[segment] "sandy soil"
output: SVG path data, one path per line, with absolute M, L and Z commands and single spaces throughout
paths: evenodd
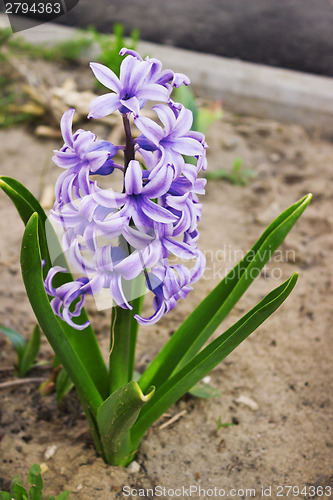
M 211 488 L 224 489 L 227 495 L 233 487 L 237 490 L 233 498 L 249 498 L 255 492 L 257 498 L 286 498 L 286 490 L 277 490 L 278 486 L 332 485 L 332 369 L 331 312 L 332 272 L 329 256 L 333 246 L 332 225 L 332 190 L 333 144 L 311 137 L 300 127 L 227 114 L 208 134 L 209 148 L 209 169 L 230 168 L 235 157 L 242 156 L 245 166 L 253 169 L 257 177 L 243 188 L 223 181 L 209 181 L 205 195 L 200 247 L 207 253 L 207 271 L 186 301 L 154 327 L 141 329 L 138 346 L 137 369 L 143 369 L 189 312 L 219 281 L 226 271 L 255 241 L 270 221 L 285 208 L 308 192 L 315 194 L 312 203 L 287 238 L 280 250 L 215 334 L 221 332 L 294 271 L 299 271 L 300 277 L 296 289 L 278 312 L 211 373 L 211 384 L 220 389 L 224 395 L 211 401 L 184 397 L 169 410 L 169 417 L 182 412 L 182 416 L 173 424 L 163 429 L 158 428 L 170 417 L 163 418 L 147 435 L 136 457 L 136 464 L 128 469 L 108 466 L 96 457 L 87 426 L 74 393 L 66 398 L 61 408 L 57 407 L 55 395 L 40 397 L 37 384 L 28 384 L 0 390 L 0 489 L 6 488 L 14 473 L 26 477 L 32 463 L 44 463 L 48 466 L 44 476 L 46 494 L 57 494 L 68 488 L 79 500 L 124 498 L 123 487 L 142 488 L 164 487 L 168 489 L 191 486 L 206 489 L 206 495 L 192 492 L 192 498 L 208 498 Z M 24 291 L 18 261 L 23 226 L 9 199 L 1 194 L 0 322 L 28 336 L 34 324 L 34 317 Z M 60 140 L 37 139 L 27 127 L 1 131 L 1 174 L 12 176 L 25 184 L 39 199 L 56 179 L 60 171 L 51 163 L 52 150 L 60 146 Z M 13 380 L 14 350 L 4 337 L 0 336 L 1 381 Z M 108 337 L 108 312 L 95 312 L 91 303 L 92 319 L 106 357 Z M 52 353 L 44 338 L 39 360 L 52 360 Z M 237 424 L 217 431 L 218 418 Z M 49 369 L 32 370 L 28 376 L 48 376 Z M 298 493 L 295 489 L 293 498 L 311 498 L 311 492 Z M 100 126 L 98 131 L 107 138 L 110 130 Z M 47 453 L 54 444 L 55 453 L 48 459 Z M 245 404 L 237 401 L 245 396 L 251 400 Z M 158 498 L 148 491 L 145 498 Z M 170 490 L 163 498 L 173 498 Z M 261 487 L 273 489 L 263 493 Z

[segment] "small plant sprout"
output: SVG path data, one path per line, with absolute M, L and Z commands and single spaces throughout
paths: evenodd
M 65 491 L 61 493 L 56 497 L 52 496 L 43 497 L 43 488 L 44 486 L 42 476 L 41 468 L 39 464 L 34 464 L 31 468 L 28 474 L 28 482 L 30 486 L 27 490 L 24 486 L 23 480 L 18 476 L 14 476 L 11 482 L 10 492 L 0 491 L 0 500 L 43 500 L 44 497 L 47 500 L 68 500 L 70 493 L 69 491 Z
M 38 354 L 40 349 L 40 344 L 41 336 L 40 329 L 38 325 L 35 326 L 28 342 L 24 339 L 22 335 L 15 331 L 7 327 L 0 325 L 0 332 L 4 334 L 12 343 L 16 351 L 17 355 L 17 363 L 16 367 L 18 376 L 23 377 L 30 369 L 33 365 Z
M 235 422 L 228 422 L 222 423 L 221 415 L 220 417 L 219 415 L 217 423 L 216 432 L 217 432 L 221 429 L 237 425 Z
M 141 375 L 135 373 L 135 351 L 139 324 L 151 328 L 164 316 L 168 317 L 181 299 L 185 299 L 205 270 L 205 257 L 199 246 L 199 225 L 202 209 L 200 196 L 204 195 L 206 180 L 201 175 L 207 169 L 205 136 L 192 128 L 193 113 L 182 104 L 170 98 L 172 90 L 191 83 L 186 76 L 163 68 L 159 60 L 152 58 L 143 59 L 136 51 L 123 48 L 120 52 L 122 59 L 119 76 L 101 63 L 91 63 L 92 72 L 107 90 L 92 101 L 89 108 L 89 118 L 95 120 L 115 112 L 124 125 L 125 144 L 115 145 L 87 131 L 73 128 L 74 108 L 65 111 L 60 124 L 64 143 L 54 154 L 54 162 L 62 170 L 55 187 L 55 204 L 50 215 L 51 225 L 39 203 L 25 187 L 10 177 L 0 177 L 0 186 L 14 203 L 25 225 L 21 251 L 21 269 L 27 294 L 40 326 L 66 373 L 75 386 L 91 429 L 97 452 L 109 464 L 126 466 L 132 461 L 147 430 L 180 398 L 197 384 L 276 310 L 288 296 L 296 284 L 298 274 L 293 274 L 265 297 L 233 325 L 209 343 L 210 337 L 260 272 L 310 202 L 311 196 L 306 196 L 283 212 L 264 232 L 248 253 L 193 311 L 179 327 Z M 99 310 L 111 307 L 109 357 L 106 365 L 84 306 L 87 295 L 93 296 Z M 122 180 L 120 189 L 116 190 L 113 181 L 115 170 Z M 156 116 L 156 121 L 145 114 L 144 106 L 155 101 L 149 116 Z M 101 187 L 100 178 L 109 179 L 108 189 Z M 202 398 L 204 388 L 207 397 L 207 384 L 200 384 Z M 144 299 L 150 310 L 142 307 Z
M 234 159 L 231 170 L 223 169 L 221 168 L 217 170 L 210 172 L 206 172 L 205 176 L 207 180 L 213 180 L 224 179 L 228 181 L 232 184 L 240 186 L 244 186 L 248 184 L 255 176 L 255 171 L 251 168 L 245 168 L 243 165 L 243 159 L 239 157 Z

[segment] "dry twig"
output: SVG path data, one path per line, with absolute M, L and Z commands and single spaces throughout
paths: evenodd
M 45 378 L 37 377 L 34 377 L 30 378 L 18 379 L 1 383 L 0 384 L 0 389 L 13 387 L 17 385 L 21 385 L 31 383 L 41 383 L 45 381 Z
M 172 424 L 178 420 L 188 412 L 186 410 L 182 410 L 182 411 L 175 415 L 169 420 L 158 427 L 158 430 L 162 430 L 168 427 Z

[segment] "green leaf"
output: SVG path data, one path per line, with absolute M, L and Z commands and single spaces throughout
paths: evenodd
M 29 500 L 27 491 L 26 490 L 23 486 L 19 484 L 15 484 L 13 487 L 13 489 L 15 500 Z
M 195 397 L 203 399 L 207 399 L 214 398 L 221 396 L 222 394 L 220 390 L 212 386 L 201 381 L 194 385 L 188 392 L 190 394 Z
M 293 274 L 287 281 L 269 293 L 264 299 L 245 315 L 241 319 L 212 342 L 200 352 L 189 362 L 161 385 L 156 391 L 154 398 L 143 408 L 137 421 L 134 425 L 131 432 L 131 437 L 133 441 L 133 445 L 137 446 L 147 429 L 173 404 L 192 387 L 224 359 L 281 305 L 288 296 L 294 287 L 297 280 L 297 274 Z
M 196 130 L 205 134 L 208 130 L 215 122 L 220 120 L 223 116 L 222 106 L 220 103 L 216 103 L 214 106 L 206 107 L 200 107 L 198 111 L 197 119 L 196 124 Z
M 43 331 L 55 353 L 68 373 L 75 385 L 90 426 L 98 453 L 102 453 L 97 427 L 96 418 L 97 410 L 103 401 L 101 395 L 89 374 L 84 363 L 86 359 L 82 360 L 80 354 L 77 353 L 67 337 L 58 320 L 54 314 L 45 291 L 42 274 L 41 256 L 40 254 L 38 232 L 38 214 L 34 213 L 31 217 L 26 226 L 22 241 L 21 254 L 21 262 L 22 274 L 28 297 L 37 319 Z M 83 332 L 76 332 L 79 339 L 82 338 Z
M 61 405 L 62 402 L 65 396 L 71 391 L 74 386 L 73 382 L 72 381 L 64 368 L 62 368 L 60 372 L 58 374 L 56 380 L 56 386 L 55 386 L 58 404 Z
M 144 293 L 145 283 L 141 281 L 139 276 L 133 283 L 132 285 L 134 289 L 133 292 L 135 298 L 131 302 L 133 309 L 130 311 L 128 311 L 130 315 L 130 338 L 129 349 L 128 372 L 128 379 L 129 381 L 133 378 L 134 374 L 135 357 L 136 349 L 136 344 L 139 326 L 139 324 L 134 317 L 136 314 L 140 315 L 144 301 Z
M 26 188 L 18 181 L 12 178 L 5 176 L 0 176 L 0 186 L 7 195 L 11 198 L 17 209 L 22 219 L 25 224 L 27 223 L 32 213 L 37 212 L 42 222 L 45 223 L 47 217 L 43 209 L 38 201 L 27 188 Z
M 32 194 L 32 193 L 16 180 L 5 176 L 0 176 L 0 187 L 10 198 L 14 204 L 19 214 L 25 225 L 26 225 L 31 216 L 34 212 L 38 213 L 39 219 L 40 229 L 44 228 L 47 218 L 46 214 L 36 198 Z M 42 257 L 46 261 L 47 267 L 51 267 L 51 262 L 49 256 L 48 248 L 45 233 L 45 231 L 40 231 L 40 245 Z
M 23 487 L 23 480 L 17 475 L 16 475 L 12 478 L 10 488 L 11 497 L 12 495 L 14 498 L 15 492 L 14 494 L 14 489 L 15 485 L 19 485 L 19 486 Z M 26 493 L 26 490 L 23 491 Z
M 30 499 L 33 500 L 42 500 L 42 489 L 36 486 L 31 486 L 29 490 Z
M 80 358 L 69 341 L 59 322 L 54 314 L 45 291 L 42 276 L 42 269 L 38 235 L 38 216 L 35 212 L 31 217 L 26 226 L 22 241 L 21 254 L 21 260 L 22 274 L 28 297 L 39 323 L 51 346 L 63 365 L 76 386 L 80 395 L 85 398 L 86 402 L 95 413 L 102 402 L 102 399 Z M 82 331 L 76 335 L 83 335 Z
M 56 498 L 56 500 L 67 500 L 69 498 L 70 492 L 69 490 L 65 490 L 65 491 L 59 494 Z
M 150 388 L 148 394 L 144 395 L 137 383 L 133 380 L 110 395 L 103 403 L 98 410 L 97 419 L 102 445 L 107 462 L 112 465 L 127 465 L 132 459 L 135 452 L 132 448 L 129 432 L 137 418 L 141 408 L 150 400 L 154 393 L 154 388 Z
M 43 480 L 41 474 L 41 467 L 37 464 L 33 464 L 28 474 L 28 483 L 32 486 L 29 490 L 29 492 L 31 500 L 42 500 Z
M 44 277 L 52 265 L 49 250 L 50 246 L 53 256 L 56 261 L 57 265 L 68 268 L 68 266 L 62 255 L 61 247 L 53 229 L 50 223 L 46 225 L 47 217 L 43 209 L 36 198 L 24 186 L 14 179 L 3 176 L 0 179 L 0 187 L 11 199 L 16 207 L 21 218 L 26 225 L 33 213 L 37 212 L 39 223 L 38 232 L 40 253 L 45 262 L 44 270 Z M 107 397 L 108 393 L 108 372 L 100 350 L 92 327 L 88 326 L 83 332 L 79 332 L 60 319 L 61 325 L 72 345 L 78 354 L 94 382 L 98 388 L 103 398 Z M 86 323 L 88 316 L 83 308 L 81 314 L 77 321 L 80 323 Z M 72 274 L 68 273 L 63 283 L 73 280 Z M 46 237 L 46 227 L 48 232 Z
M 234 268 L 195 309 L 180 326 L 172 336 L 146 370 L 139 381 L 140 388 L 144 391 L 151 385 L 158 387 L 176 370 L 192 359 L 213 333 L 247 289 L 282 242 L 297 220 L 311 201 L 312 195 L 307 195 L 286 210 L 272 222 L 252 248 Z
M 22 376 L 30 369 L 36 358 L 39 352 L 40 346 L 41 335 L 39 326 L 35 325 L 28 343 L 25 349 L 23 357 L 19 367 L 19 375 Z
M 129 366 L 130 358 L 131 330 L 131 316 L 130 311 L 119 306 L 113 306 L 111 314 L 111 336 L 110 343 L 109 366 L 109 370 L 110 386 L 109 393 L 112 393 L 129 382 L 132 375 L 130 376 L 131 367 Z
M 0 331 L 13 343 L 18 359 L 18 368 L 20 371 L 20 368 L 24 354 L 27 344 L 27 343 L 21 334 L 3 325 L 0 325 Z
M 4 491 L 0 491 L 0 500 L 12 500 L 12 495 L 9 493 Z

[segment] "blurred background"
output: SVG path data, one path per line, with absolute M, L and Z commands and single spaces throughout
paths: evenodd
M 92 25 L 102 32 L 111 33 L 114 23 L 122 23 L 126 36 L 135 28 L 140 29 L 140 38 L 144 40 L 232 58 L 322 75 L 333 76 L 333 0 L 166 0 L 80 0 L 71 11 L 55 20 L 59 23 L 82 28 Z

